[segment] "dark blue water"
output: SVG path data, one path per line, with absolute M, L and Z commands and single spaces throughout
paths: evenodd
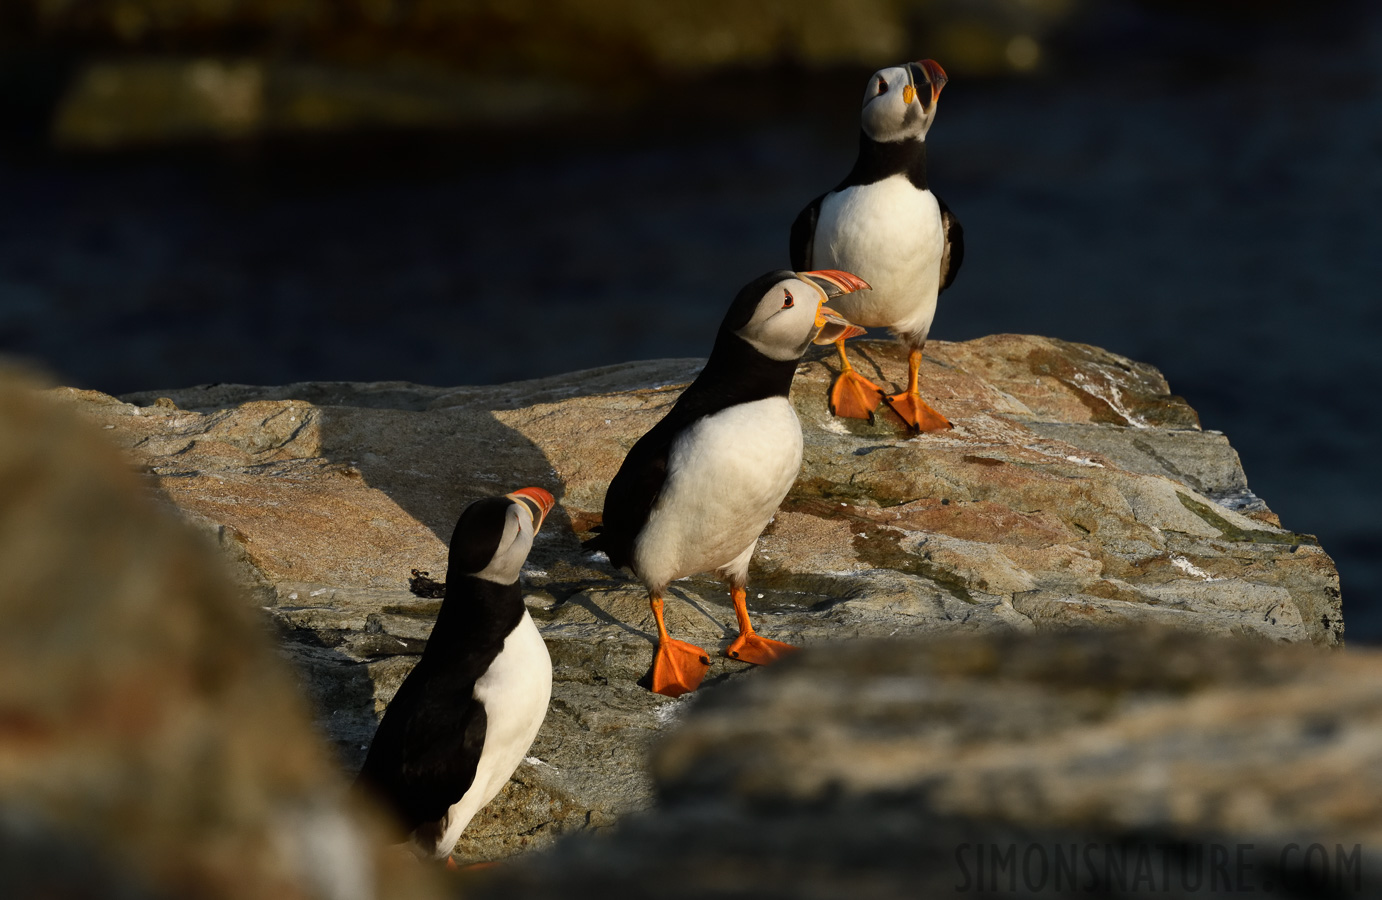
M 100 159 L 11 154 L 0 165 L 0 349 L 39 360 L 62 381 L 115 393 L 220 381 L 260 383 L 337 379 L 459 384 L 519 379 L 636 358 L 704 355 L 727 300 L 749 277 L 786 264 L 787 228 L 801 205 L 842 177 L 852 160 L 862 72 L 822 76 L 732 78 L 668 88 L 656 107 L 497 132 L 345 140 Z M 1201 414 L 1205 426 L 1229 433 L 1253 487 L 1292 529 L 1316 533 L 1340 566 L 1350 640 L 1382 641 L 1379 488 L 1372 466 L 1379 429 L 1371 401 L 1382 341 L 1382 84 L 1382 16 L 1369 12 L 1339 29 L 1261 34 L 1216 69 L 1213 41 L 1105 48 L 1057 75 L 1025 81 L 949 83 L 930 140 L 932 184 L 963 220 L 967 238 L 966 266 L 940 306 L 933 337 L 956 341 L 996 332 L 1032 332 L 1093 343 L 1156 365 Z

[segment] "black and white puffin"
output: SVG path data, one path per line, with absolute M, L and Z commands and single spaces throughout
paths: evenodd
M 652 670 L 652 690 L 673 697 L 697 689 L 710 663 L 703 649 L 668 636 L 663 616 L 663 592 L 672 580 L 713 570 L 730 588 L 740 632 L 725 654 L 733 658 L 764 665 L 795 648 L 755 635 L 746 607 L 747 570 L 756 542 L 799 474 L 803 445 L 800 424 L 787 396 L 800 358 L 812 342 L 825 343 L 862 333 L 823 304 L 868 286 L 859 278 L 845 271 L 781 271 L 764 274 L 740 290 L 725 316 L 705 367 L 662 420 L 634 444 L 607 490 L 599 534 L 585 543 L 587 549 L 604 551 L 614 565 L 630 567 L 647 588 L 658 631 L 658 645 Z
M 447 859 L 459 837 L 474 815 L 500 791 L 525 756 L 545 717 L 551 692 L 552 668 L 548 651 L 524 604 L 519 576 L 536 534 L 554 503 L 553 495 L 538 487 L 526 487 L 504 496 L 480 499 L 469 505 L 459 518 L 451 540 L 445 597 L 422 656 L 386 709 L 355 785 L 395 814 L 420 857 Z
M 957 217 L 927 187 L 925 137 L 935 115 L 939 96 L 947 78 L 941 66 L 931 59 L 878 70 L 869 80 L 863 102 L 859 153 L 852 170 L 835 189 L 816 198 L 799 214 L 790 231 L 790 256 L 794 268 L 831 267 L 852 271 L 868 281 L 873 289 L 840 300 L 837 310 L 850 321 L 866 327 L 886 327 L 909 348 L 909 384 L 905 391 L 886 397 L 890 405 L 910 427 L 922 432 L 951 428 L 949 421 L 920 398 L 917 374 L 939 294 L 953 282 L 963 260 L 963 232 Z M 871 419 L 885 392 L 852 369 L 842 343 L 838 344 L 842 370 L 831 391 L 830 406 L 835 415 Z

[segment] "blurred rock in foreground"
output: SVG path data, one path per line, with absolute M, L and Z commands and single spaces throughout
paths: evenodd
M 1382 653 L 1337 654 L 1152 628 L 1133 631 L 1076 631 L 863 642 L 806 652 L 776 670 L 703 696 L 653 756 L 658 805 L 630 819 L 612 836 L 581 837 L 497 871 L 476 896 L 859 898 L 962 896 L 1122 897 L 1169 896 L 1370 897 L 1382 887 Z
M 461 856 L 489 860 L 548 843 L 563 832 L 602 826 L 651 802 L 645 750 L 688 703 L 652 695 L 637 684 L 650 663 L 655 632 L 643 588 L 577 544 L 599 517 L 606 486 L 633 442 L 661 416 L 700 367 L 697 359 L 634 363 L 528 382 L 447 389 L 404 384 L 301 384 L 270 388 L 218 385 L 116 398 L 92 392 L 57 391 L 121 445 L 168 502 L 216 537 L 245 587 L 274 619 L 348 771 L 359 765 L 382 710 L 424 646 L 439 604 L 409 592 L 412 568 L 444 579 L 447 543 L 457 515 L 470 500 L 530 483 L 550 488 L 560 500 L 528 560 L 529 605 L 548 644 L 556 671 L 552 707 L 527 764 L 461 839 Z M 960 344 L 933 342 L 922 374 L 924 395 L 956 424 L 950 433 L 908 437 L 885 412 L 875 424 L 834 421 L 824 409 L 834 358 L 823 351 L 802 364 L 792 399 L 804 425 L 805 461 L 801 477 L 762 540 L 750 578 L 750 603 L 761 633 L 810 647 L 858 637 L 1050 631 L 1089 625 L 1155 624 L 1188 632 L 1335 647 L 1343 635 L 1337 572 L 1314 538 L 1284 529 L 1249 485 L 1225 436 L 1200 430 L 1195 414 L 1152 368 L 1088 346 L 1029 336 L 1000 335 Z M 699 577 L 675 584 L 666 609 L 671 631 L 718 654 L 732 638 L 733 611 L 719 583 Z M 862 342 L 857 353 L 860 371 L 886 385 L 906 378 L 905 354 L 892 342 Z M 762 674 L 742 663 L 715 656 L 707 686 Z
M 438 897 L 419 868 L 385 854 L 376 825 L 343 804 L 344 780 L 312 728 L 303 701 L 254 609 L 230 585 L 223 566 L 191 531 L 151 503 L 127 465 L 94 428 L 11 372 L 0 372 L 0 710 L 0 897 L 372 898 L 387 880 L 391 897 Z

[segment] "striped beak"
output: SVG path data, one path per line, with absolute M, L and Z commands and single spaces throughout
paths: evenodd
M 949 79 L 942 67 L 935 60 L 925 59 L 917 63 L 925 72 L 930 83 L 931 99 L 933 105 L 938 99 L 941 91 Z
M 851 323 L 838 313 L 824 305 L 828 300 L 871 287 L 862 278 L 843 270 L 816 270 L 796 273 L 798 277 L 808 281 L 821 289 L 824 294 L 823 300 L 817 311 L 816 326 L 819 330 L 812 343 L 828 344 L 866 333 L 864 329 Z
M 539 487 L 524 487 L 506 495 L 508 499 L 526 506 L 532 515 L 534 526 L 534 532 L 540 530 L 545 518 L 555 504 L 555 499 L 551 493 Z
M 870 285 L 861 278 L 851 273 L 840 270 L 818 270 L 794 273 L 800 278 L 816 285 L 824 291 L 827 302 L 839 296 L 861 290 L 869 289 Z

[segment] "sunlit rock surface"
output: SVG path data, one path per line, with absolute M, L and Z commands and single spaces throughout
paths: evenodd
M 529 603 L 550 647 L 556 672 L 552 708 L 527 765 L 462 839 L 462 856 L 491 859 L 545 843 L 560 832 L 603 825 L 648 803 L 653 791 L 643 765 L 646 748 L 686 704 L 651 695 L 637 684 L 651 660 L 653 625 L 642 588 L 577 543 L 599 517 L 605 488 L 631 444 L 664 413 L 701 364 L 695 359 L 627 364 L 531 382 L 448 389 L 398 383 L 293 385 L 269 388 L 219 385 L 114 398 L 89 392 L 58 391 L 95 421 L 150 475 L 151 490 L 216 536 L 244 584 L 277 624 L 348 770 L 358 765 L 383 708 L 424 645 L 439 603 L 409 592 L 411 569 L 444 579 L 447 541 L 458 513 L 474 498 L 532 484 L 550 488 L 560 500 L 529 557 Z M 922 374 L 922 393 L 956 424 L 951 432 L 911 437 L 884 411 L 873 424 L 832 420 L 823 399 L 836 362 L 823 351 L 802 364 L 792 398 L 803 423 L 806 447 L 802 476 L 762 540 L 751 575 L 750 604 L 760 633 L 810 647 L 856 637 L 1052 631 L 1075 626 L 1150 623 L 1196 633 L 1332 646 L 1343 638 L 1337 572 L 1314 538 L 1284 529 L 1249 485 L 1225 436 L 1200 430 L 1195 414 L 1152 368 L 1087 346 L 1028 336 L 1001 335 L 961 344 L 932 342 Z M 671 631 L 716 653 L 734 636 L 728 595 L 711 579 L 674 584 L 667 608 Z M 900 384 L 907 368 L 902 350 L 890 342 L 862 342 L 857 365 L 881 383 Z M 716 657 L 707 684 L 756 676 L 747 665 Z

